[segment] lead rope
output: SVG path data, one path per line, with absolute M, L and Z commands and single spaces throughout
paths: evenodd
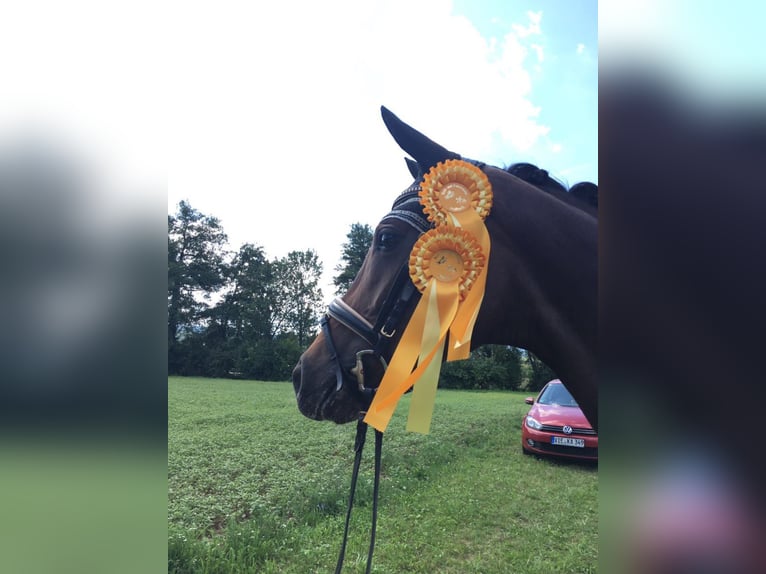
M 340 553 L 336 567 L 335 574 L 341 574 L 348 536 L 350 520 L 354 500 L 355 492 L 368 425 L 363 422 L 364 412 L 359 417 L 354 447 L 355 458 L 353 467 L 351 485 L 343 538 Z M 375 434 L 374 488 L 373 493 L 372 522 L 370 541 L 367 560 L 366 574 L 370 574 L 375 541 L 379 488 L 381 464 L 381 457 L 383 433 L 376 429 Z

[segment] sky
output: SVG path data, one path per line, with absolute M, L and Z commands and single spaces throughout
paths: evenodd
M 181 16 L 182 33 L 178 48 L 185 53 L 175 79 L 183 87 L 172 107 L 183 120 L 173 151 L 175 169 L 169 179 L 168 210 L 172 212 L 180 199 L 220 219 L 234 249 L 246 241 L 262 246 L 271 258 L 295 249 L 316 249 L 325 267 L 324 296 L 332 296 L 331 278 L 351 223 L 360 222 L 375 227 L 398 193 L 411 183 L 404 156 L 379 119 L 381 105 L 452 151 L 496 165 L 532 160 L 570 185 L 583 180 L 597 181 L 597 2 L 471 2 L 394 0 L 382 1 L 248 3 L 191 7 Z
M 255 2 L 239 0 L 217 2 L 136 0 L 123 4 L 88 0 L 32 0 L 8 4 L 0 21 L 0 155 L 21 148 L 26 141 L 43 141 L 80 166 L 106 193 L 95 194 L 82 214 L 89 222 L 114 227 L 127 212 L 147 208 L 160 225 L 181 199 L 221 220 L 234 250 L 247 241 L 262 246 L 270 258 L 285 255 L 289 250 L 315 248 L 324 264 L 326 295 L 351 223 L 376 224 L 410 180 L 403 156 L 380 120 L 379 107 L 385 105 L 418 130 L 457 153 L 497 165 L 530 160 L 570 185 L 582 180 L 598 181 L 597 128 L 597 57 L 629 51 L 650 63 L 669 64 L 672 77 L 686 79 L 700 94 L 762 90 L 765 79 L 759 29 L 766 7 L 740 1 L 722 9 L 692 1 L 580 0 L 360 0 Z
M 684 89 L 687 95 L 714 106 L 730 101 L 739 106 L 746 100 L 762 107 L 766 86 L 766 60 L 764 56 L 762 23 L 766 20 L 766 3 L 737 0 L 725 4 L 692 0 L 601 0 L 598 7 L 599 45 L 602 56 L 601 62 L 616 68 L 631 63 L 660 74 Z
M 401 151 L 379 118 L 381 104 L 452 152 L 500 166 L 526 160 L 537 164 L 570 185 L 582 180 L 597 181 L 597 13 L 595 1 L 360 0 L 255 2 L 249 1 L 158 3 L 148 0 L 117 4 L 78 0 L 66 3 L 32 0 L 11 6 L 0 24 L 0 63 L 5 81 L 0 116 L 0 144 L 36 137 L 60 144 L 75 161 L 84 158 L 89 176 L 116 191 L 96 197 L 84 217 L 109 222 L 139 202 L 172 214 L 182 199 L 203 213 L 220 218 L 232 251 L 247 242 L 262 246 L 270 259 L 294 250 L 316 249 L 324 266 L 323 290 L 328 301 L 333 294 L 332 277 L 352 222 L 375 226 L 410 179 Z

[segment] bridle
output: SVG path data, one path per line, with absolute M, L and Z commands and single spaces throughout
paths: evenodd
M 417 291 L 409 276 L 408 264 L 405 263 L 398 273 L 393 285 L 384 302 L 374 325 L 365 318 L 342 299 L 337 297 L 330 304 L 326 313 L 320 322 L 321 327 L 336 373 L 336 392 L 341 391 L 345 379 L 344 370 L 333 339 L 329 319 L 334 319 L 363 339 L 370 347 L 356 353 L 355 364 L 349 371 L 356 379 L 356 390 L 361 394 L 364 404 L 370 405 L 376 389 L 365 384 L 363 358 L 369 355 L 378 359 L 385 372 L 387 368 L 387 362 L 383 355 L 389 350 L 390 343 L 407 312 L 411 310 L 416 298 Z M 422 234 L 434 227 L 425 214 L 419 197 L 422 175 L 397 197 L 390 212 L 380 221 L 395 219 L 405 222 Z M 466 158 L 462 159 L 484 169 L 487 164 Z
M 386 356 L 393 338 L 415 299 L 416 289 L 410 278 L 407 266 L 404 266 L 399 272 L 382 306 L 376 322 L 372 324 L 342 299 L 336 297 L 330 304 L 326 314 L 320 321 L 321 328 L 336 371 L 336 391 L 341 391 L 345 378 L 345 373 L 333 339 L 330 324 L 331 318 L 353 332 L 370 346 L 355 353 L 355 365 L 348 370 L 356 378 L 356 389 L 364 398 L 367 403 L 372 400 L 376 387 L 365 385 L 364 357 L 371 356 L 379 361 L 384 371 L 387 367 Z
M 407 313 L 411 311 L 419 295 L 409 275 L 409 265 L 405 264 L 399 271 L 376 319 L 375 324 L 371 323 L 341 298 L 336 298 L 331 302 L 325 315 L 320 322 L 327 346 L 336 371 L 336 393 L 341 390 L 346 379 L 341 361 L 334 342 L 330 326 L 331 318 L 350 330 L 370 346 L 355 353 L 355 366 L 348 371 L 356 378 L 355 391 L 361 395 L 364 406 L 371 403 L 377 388 L 365 385 L 364 357 L 371 356 L 377 359 L 385 371 L 388 365 L 384 356 L 389 352 L 392 341 Z M 359 414 L 354 448 L 355 456 L 343 538 L 335 573 L 340 574 L 343 566 L 351 516 L 359 470 L 368 427 L 364 420 L 365 412 Z M 367 574 L 371 572 L 372 558 L 375 542 L 383 433 L 376 429 L 375 434 L 374 479 L 371 534 L 367 562 Z
M 364 358 L 370 356 L 378 360 L 385 372 L 387 365 L 386 355 L 390 357 L 392 340 L 403 321 L 416 302 L 419 294 L 410 278 L 408 265 L 406 262 L 399 271 L 382 305 L 374 325 L 341 298 L 335 298 L 329 305 L 326 313 L 320 322 L 321 327 L 331 360 L 335 364 L 336 380 L 336 391 L 340 391 L 346 379 L 344 369 L 333 338 L 329 319 L 333 319 L 365 341 L 369 347 L 357 352 L 355 356 L 355 365 L 347 370 L 354 376 L 356 384 L 354 388 L 362 397 L 365 404 L 370 404 L 377 387 L 367 386 L 364 373 Z M 418 194 L 420 182 L 416 181 L 400 195 L 394 203 L 391 211 L 381 220 L 396 219 L 406 222 L 422 234 L 433 226 L 423 213 Z
M 369 348 L 358 351 L 355 356 L 355 365 L 348 370 L 355 378 L 356 386 L 352 387 L 362 398 L 363 404 L 370 405 L 378 387 L 366 386 L 364 367 L 364 357 L 371 356 L 379 361 L 384 371 L 388 366 L 385 357 L 392 355 L 391 343 L 398 329 L 419 298 L 419 294 L 409 275 L 409 266 L 407 262 L 398 272 L 391 289 L 384 300 L 374 325 L 341 298 L 337 298 L 332 301 L 320 323 L 327 347 L 336 372 L 336 392 L 341 392 L 346 378 L 341 360 L 334 342 L 329 319 L 333 319 L 354 333 L 368 344 Z M 419 196 L 421 178 L 419 178 L 396 199 L 391 210 L 381 221 L 397 219 L 406 223 L 422 234 L 434 227 L 423 212 Z M 355 456 L 343 538 L 335 573 L 340 574 L 343 564 L 355 491 L 368 425 L 363 420 L 365 412 L 359 414 L 354 450 Z M 366 572 L 370 574 L 375 540 L 383 432 L 375 430 L 375 462 L 371 533 Z M 483 168 L 485 164 L 466 159 Z
M 406 262 L 400 269 L 382 305 L 374 325 L 341 298 L 337 298 L 332 301 L 320 323 L 327 347 L 336 372 L 336 392 L 340 392 L 347 378 L 332 335 L 330 320 L 336 321 L 365 341 L 370 346 L 355 353 L 355 365 L 348 371 L 354 376 L 356 384 L 353 390 L 362 396 L 363 404 L 368 405 L 372 402 L 377 386 L 367 386 L 365 381 L 364 358 L 370 356 L 378 360 L 385 372 L 388 366 L 385 357 L 392 354 L 391 344 L 398 330 L 418 299 L 419 294 L 410 277 L 408 264 Z M 421 234 L 432 227 L 423 212 L 418 195 L 420 184 L 418 180 L 398 197 L 389 213 L 383 219 L 397 219 L 408 223 Z M 360 413 L 354 447 L 355 457 L 343 538 L 335 573 L 341 574 L 344 559 L 357 480 L 368 426 L 363 420 L 365 413 Z M 371 534 L 367 560 L 367 573 L 371 573 L 372 559 L 375 542 L 383 433 L 376 429 L 375 436 L 374 479 Z

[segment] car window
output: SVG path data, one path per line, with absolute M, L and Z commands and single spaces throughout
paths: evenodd
M 574 407 L 578 407 L 577 403 L 563 384 L 554 384 L 548 386 L 539 397 L 538 404 Z

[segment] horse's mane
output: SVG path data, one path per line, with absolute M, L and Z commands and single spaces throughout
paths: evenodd
M 545 170 L 540 168 L 533 164 L 524 162 L 518 162 L 504 168 L 506 172 L 546 192 L 564 202 L 597 217 L 598 205 L 598 190 L 597 185 L 590 182 L 579 182 L 568 189 L 562 182 L 552 176 Z M 411 174 L 415 179 L 413 186 L 404 191 L 394 203 L 394 208 L 409 210 L 415 213 L 422 213 L 422 205 L 407 203 L 406 199 L 417 196 L 417 185 L 422 181 L 424 173 L 418 163 L 409 158 L 405 158 Z
M 530 163 L 521 162 L 505 167 L 505 171 L 533 185 L 574 206 L 589 212 L 595 212 L 598 208 L 598 190 L 597 185 L 590 182 L 579 182 L 569 189 L 560 181 L 550 176 L 548 172 Z

